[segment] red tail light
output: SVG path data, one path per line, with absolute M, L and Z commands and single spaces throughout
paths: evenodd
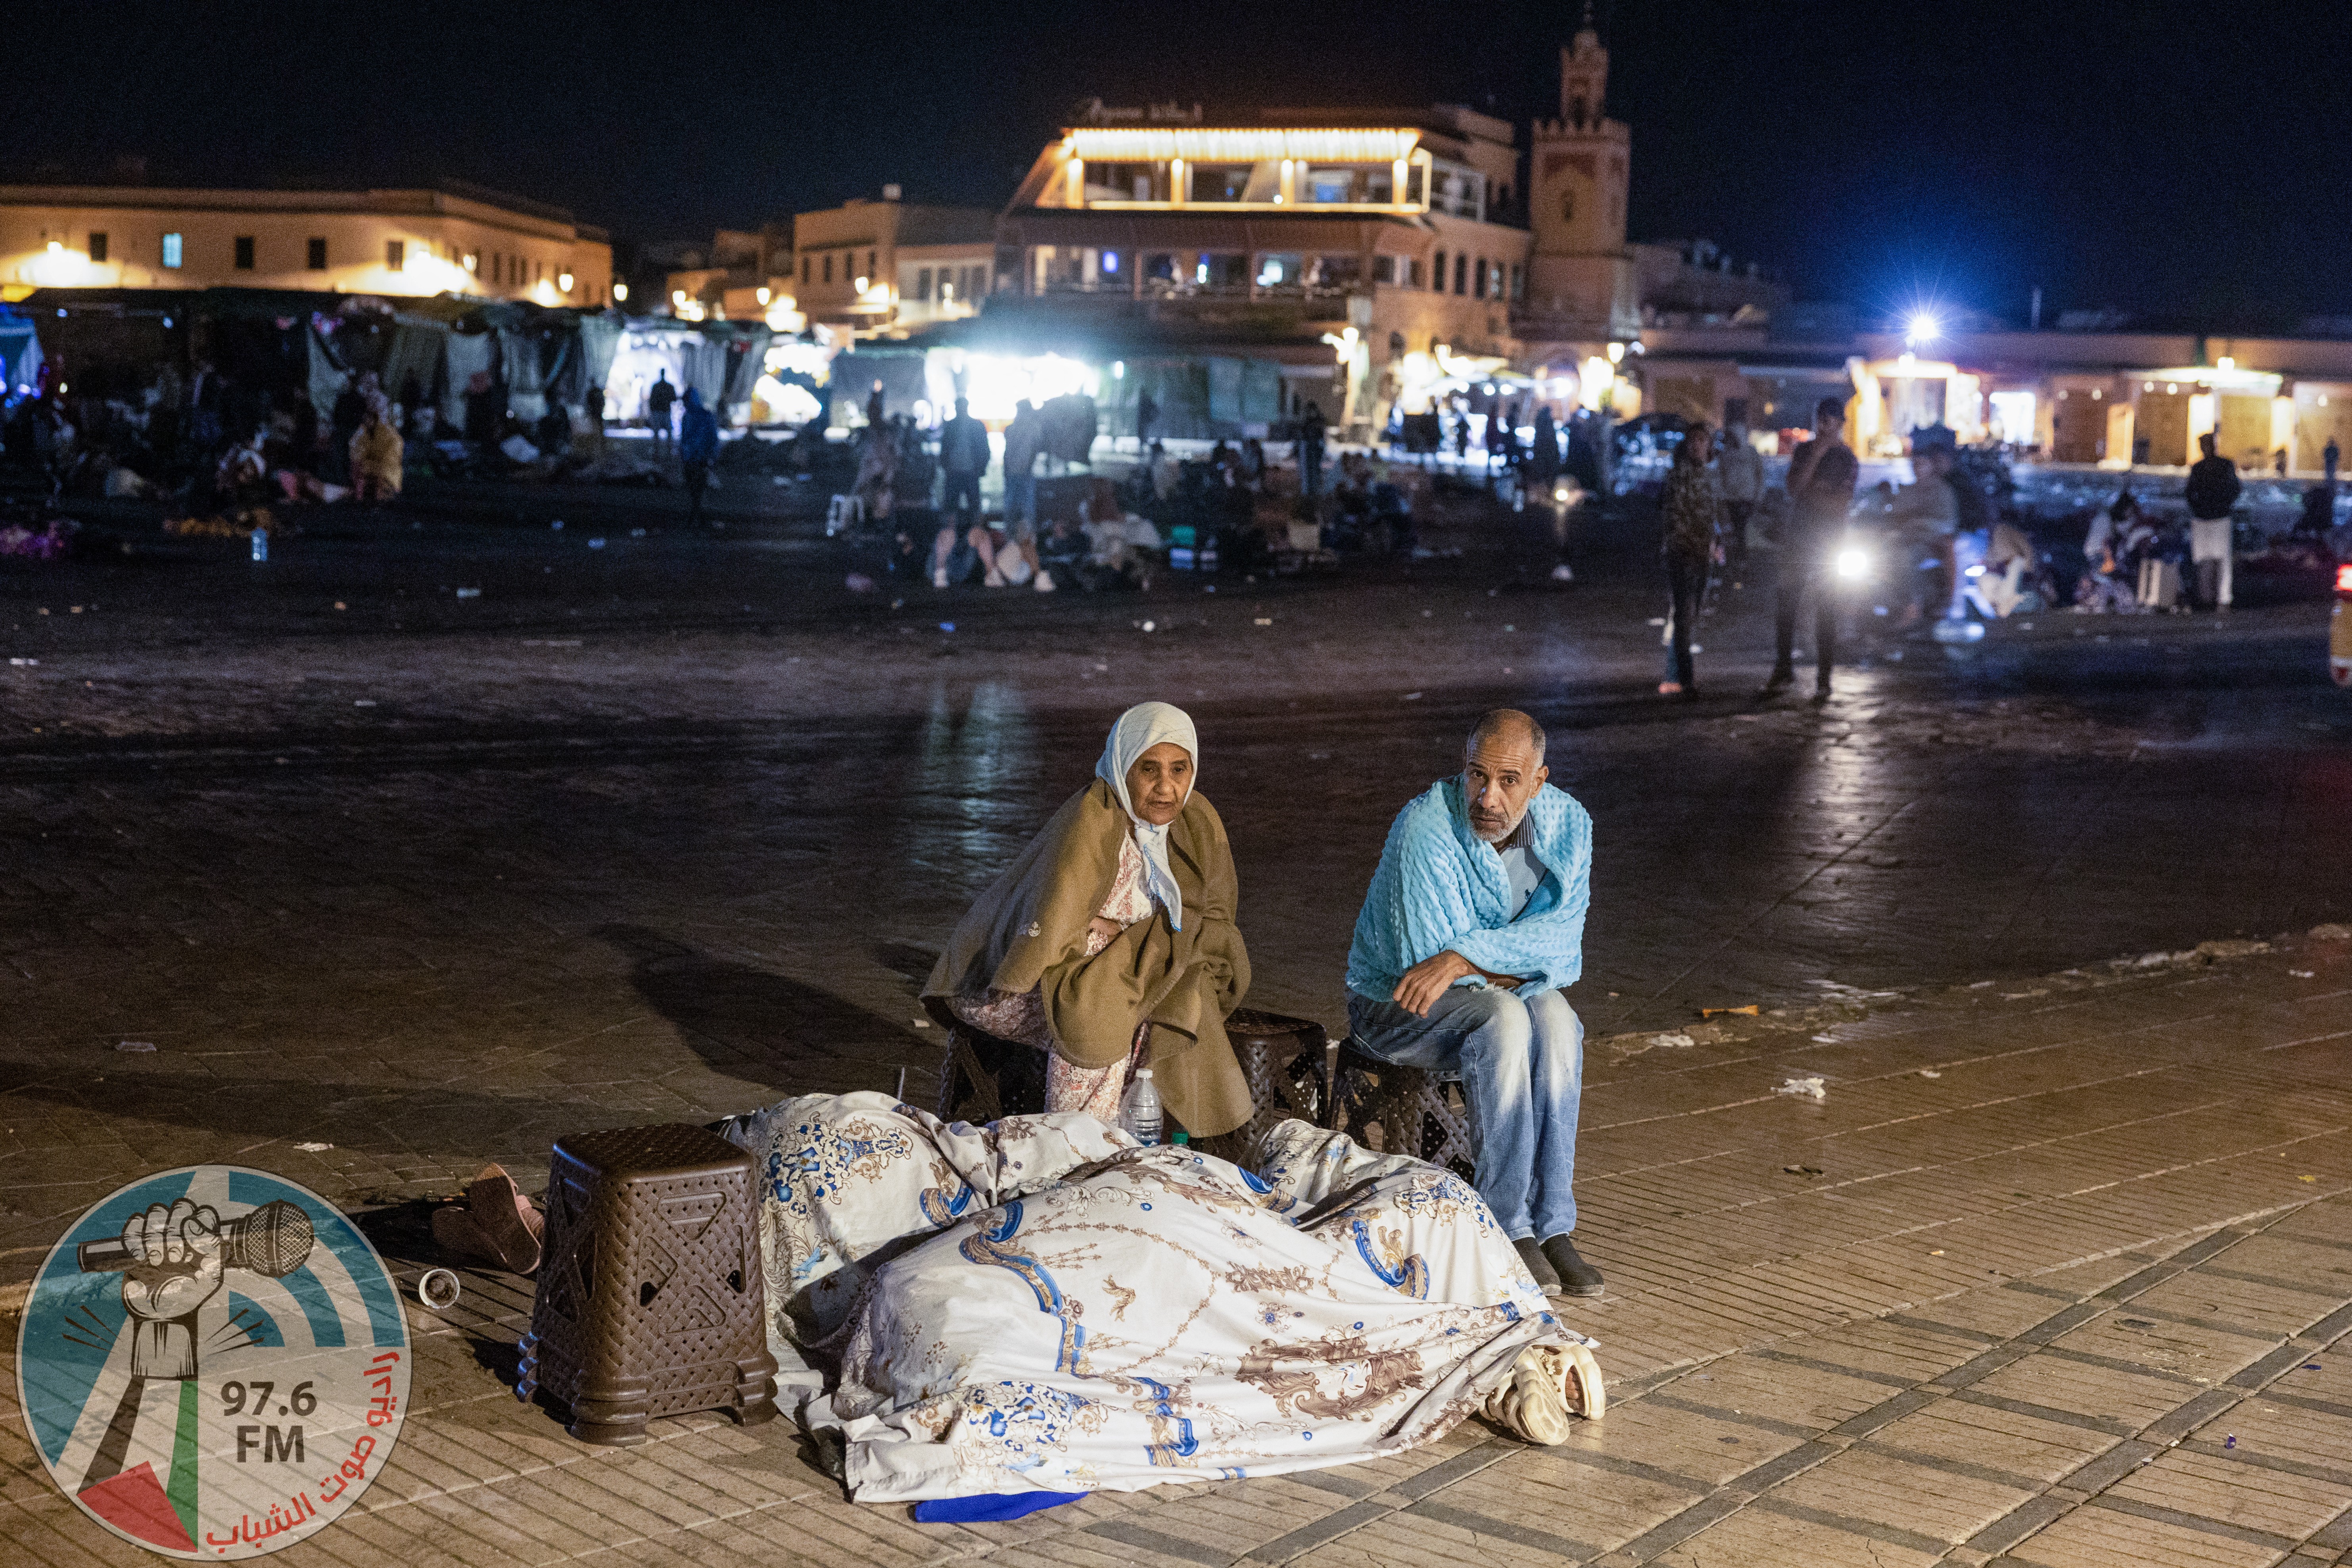
M 2336 580 L 2336 590 L 2340 593 L 2352 593 L 2352 563 L 2337 566 Z

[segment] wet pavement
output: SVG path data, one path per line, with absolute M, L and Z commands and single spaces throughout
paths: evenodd
M 1161 579 L 1149 595 L 844 593 L 838 563 L 801 531 L 752 520 L 689 538 L 621 506 L 557 531 L 538 510 L 330 518 L 257 567 L 233 548 L 110 532 L 88 560 L 0 577 L 0 1282 L 24 1279 L 72 1214 L 139 1172 L 205 1160 L 265 1165 L 357 1205 L 440 1193 L 493 1157 L 539 1181 L 552 1136 L 585 1125 L 709 1118 L 798 1091 L 907 1086 L 921 1101 L 940 1047 L 912 1005 L 916 984 L 962 906 L 1089 771 L 1110 717 L 1146 697 L 1184 704 L 1202 731 L 1202 785 L 1232 828 L 1260 1006 L 1339 1021 L 1346 940 L 1389 818 L 1453 760 L 1482 708 L 1524 705 L 1550 727 L 1553 776 L 1593 810 L 1598 843 L 1585 980 L 1572 997 L 1634 1095 L 1679 1095 L 1687 1048 L 1746 1061 L 1732 1035 L 1645 1050 L 1711 1007 L 1751 1003 L 1830 1026 L 1949 986 L 2004 998 L 2117 957 L 2303 930 L 2347 912 L 2352 847 L 2352 701 L 2326 682 L 2324 602 L 2242 609 L 2223 617 L 2033 617 L 1963 657 L 1882 638 L 1827 706 L 1751 698 L 1769 656 L 1763 585 L 1731 593 L 1702 629 L 1698 700 L 1658 700 L 1658 591 L 1631 524 L 1580 541 L 1576 584 L 1548 584 L 1549 549 L 1505 520 L 1464 516 L 1426 533 L 1461 556 L 1281 581 Z M 2111 1215 L 2002 1272 L 2007 1280 L 2136 1249 L 2153 1261 L 2284 1198 L 2216 1193 L 2168 1216 Z M 1659 1216 L 1639 1183 L 1585 1197 L 1598 1260 L 1632 1291 Z M 1663 1329 L 1612 1375 L 1663 1375 L 1800 1328 L 1675 1336 Z M 907 1526 L 857 1525 L 831 1561 L 928 1560 L 938 1542 Z M 2347 1091 L 2334 1046 L 2302 1079 L 2249 1081 L 2244 1096 L 2314 1094 L 2318 1130 Z M 1632 1294 L 1660 1324 L 1687 1323 L 1697 1277 L 1664 1268 Z M 1673 1473 L 1728 1520 L 1736 1479 L 1647 1456 L 1605 1474 Z M 2129 1095 L 2058 1118 L 2053 1139 L 2155 1114 Z M 1849 1302 L 1856 1322 L 1961 1288 L 1927 1279 Z M 469 1352 L 438 1386 L 452 1409 L 498 1394 Z M 1427 1463 L 1476 1473 L 1501 1440 L 1467 1428 Z M 697 1427 L 699 1441 L 759 1448 L 758 1469 L 796 1464 L 783 1440 Z M 1444 1521 L 1431 1485 L 1360 1517 Z M 43 1524 L 45 1561 L 102 1550 L 67 1522 Z M 1904 1229 L 1936 1194 L 1908 1187 L 1867 1237 Z M 1228 1562 L 1291 1531 L 1286 1522 L 1228 1551 L 1219 1538 L 1176 1560 Z M 1635 1535 L 1560 1524 L 1550 1534 L 1600 1551 Z M 1086 1551 L 1160 1562 L 1108 1528 Z M 509 1553 L 545 1562 L 617 1540 L 603 1537 Z M 1655 1244 L 1687 1259 L 1727 1245 L 1717 1235 Z M 1775 1070 L 1811 1036 L 1783 1033 L 1761 1047 Z M 1967 1027 L 1999 1047 L 2015 1026 L 1999 1010 Z M 998 1537 L 962 1531 L 950 1556 L 995 1552 Z M 1785 1276 L 1711 1291 L 1769 1300 Z M 2024 1326 L 1952 1321 L 2005 1346 Z M 1631 1130 L 1631 1152 L 1698 1124 Z M 1897 1135 L 1885 1158 L 1933 1168 Z M 2079 1004 L 2116 1007 L 2150 979 Z M 1896 1546 L 1927 1552 L 1924 1514 Z M 1395 1491 L 1380 1477 L 1336 1508 Z

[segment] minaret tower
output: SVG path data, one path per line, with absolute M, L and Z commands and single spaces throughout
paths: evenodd
M 1606 117 L 1609 56 L 1594 26 L 1591 0 L 1587 0 L 1580 28 L 1561 53 L 1560 119 L 1532 127 L 1529 215 L 1534 239 L 1526 305 L 1530 315 L 1552 319 L 1584 339 L 1628 338 L 1640 325 L 1633 258 L 1626 239 L 1626 202 L 1630 168 L 1630 130 L 1624 123 Z

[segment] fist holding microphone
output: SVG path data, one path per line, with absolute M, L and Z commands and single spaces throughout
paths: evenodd
M 278 1279 L 303 1267 L 316 1240 L 312 1220 L 299 1205 L 275 1199 L 241 1217 L 223 1222 L 214 1208 L 183 1197 L 168 1206 L 157 1203 L 128 1217 L 119 1238 L 82 1243 L 76 1251 L 83 1273 L 122 1272 L 121 1297 L 133 1335 L 130 1369 L 133 1376 L 183 1380 L 197 1375 L 195 1314 L 221 1289 L 229 1268 Z

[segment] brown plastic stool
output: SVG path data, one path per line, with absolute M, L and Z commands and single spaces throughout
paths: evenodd
M 624 1446 L 643 1442 L 651 1418 L 717 1408 L 732 1409 L 745 1426 L 772 1419 L 776 1363 L 767 1349 L 752 1161 L 750 1153 L 701 1127 L 667 1124 L 568 1135 L 554 1145 L 546 1203 L 545 1243 L 530 1331 L 521 1341 L 520 1399 L 541 1388 L 571 1411 L 570 1433 L 583 1441 Z
M 1330 1126 L 1382 1152 L 1408 1154 L 1450 1169 L 1467 1180 L 1475 1179 L 1476 1148 L 1468 1109 L 1457 1080 L 1434 1079 L 1421 1069 L 1391 1064 L 1364 1053 L 1349 1037 L 1338 1044 Z

